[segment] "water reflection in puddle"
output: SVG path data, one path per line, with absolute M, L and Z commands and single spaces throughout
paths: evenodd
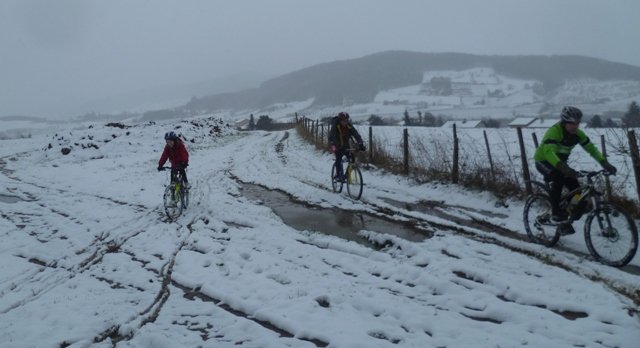
M 366 238 L 362 237 L 357 234 L 360 230 L 365 230 L 394 235 L 407 240 L 418 242 L 430 237 L 426 231 L 421 231 L 409 225 L 398 222 L 388 221 L 366 213 L 314 207 L 294 202 L 285 193 L 269 190 L 257 185 L 249 184 L 242 184 L 243 194 L 249 199 L 261 202 L 270 208 L 288 225 L 299 230 L 317 231 L 362 244 L 370 245 Z

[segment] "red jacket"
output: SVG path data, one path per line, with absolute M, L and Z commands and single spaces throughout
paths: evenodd
M 166 145 L 159 161 L 159 167 L 164 165 L 167 159 L 169 159 L 171 163 L 172 167 L 177 167 L 183 165 L 189 161 L 189 155 L 184 144 L 180 139 L 176 139 L 174 147 L 170 147 L 169 145 Z

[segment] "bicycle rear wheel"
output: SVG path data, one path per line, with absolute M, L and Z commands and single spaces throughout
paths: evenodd
M 591 255 L 598 261 L 604 264 L 617 267 L 622 267 L 631 261 L 635 255 L 638 247 L 638 234 L 636 226 L 634 222 L 629 216 L 614 205 L 610 204 L 605 204 L 588 215 L 585 224 L 585 241 Z
M 553 223 L 551 219 L 552 215 L 552 208 L 550 199 L 547 195 L 541 194 L 532 194 L 526 201 L 523 213 L 523 219 L 526 231 L 530 241 L 550 247 L 554 246 L 559 241 L 560 235 L 557 226 L 558 225 Z
M 343 182 L 342 178 L 339 177 L 337 173 L 337 168 L 335 162 L 332 167 L 331 174 L 331 179 L 333 192 L 340 193 L 342 192 L 343 186 Z
M 360 170 L 357 166 L 349 165 L 347 168 L 347 179 L 346 181 L 347 191 L 350 197 L 356 200 L 360 199 L 363 191 L 363 184 L 362 175 Z
M 182 198 L 180 192 L 176 192 L 175 184 L 170 184 L 165 190 L 163 199 L 164 203 L 165 212 L 167 216 L 171 221 L 175 221 L 181 214 L 183 209 L 183 203 Z

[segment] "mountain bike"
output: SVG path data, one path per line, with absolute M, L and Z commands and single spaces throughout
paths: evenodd
M 184 180 L 180 171 L 180 170 L 169 167 L 162 167 L 163 170 L 167 169 L 170 170 L 169 183 L 165 189 L 163 199 L 165 212 L 168 218 L 172 221 L 174 221 L 182 214 L 183 210 L 187 208 L 189 203 L 189 188 L 187 184 Z
M 563 227 L 580 219 L 582 215 L 587 214 L 584 226 L 584 236 L 587 247 L 591 255 L 598 261 L 604 264 L 617 267 L 622 267 L 632 260 L 638 248 L 638 234 L 636 225 L 630 216 L 613 203 L 608 201 L 604 194 L 604 177 L 610 175 L 605 171 L 581 171 L 577 173 L 578 178 L 586 178 L 586 182 L 582 184 L 577 188 L 563 194 L 560 201 L 560 208 L 567 213 L 568 220 L 562 221 L 552 221 L 551 199 L 549 194 L 551 185 L 549 181 L 544 183 L 534 181 L 530 182 L 541 190 L 527 197 L 524 208 L 523 217 L 525 228 L 528 236 L 531 241 L 550 247 L 554 246 L 561 236 Z
M 342 158 L 343 165 L 342 166 L 344 173 L 337 173 L 336 163 L 333 164 L 331 172 L 331 177 L 332 187 L 334 192 L 341 193 L 343 189 L 343 185 L 346 184 L 348 196 L 356 200 L 360 199 L 363 191 L 363 184 L 362 174 L 356 159 L 356 153 L 358 149 L 350 148 L 345 150 L 346 154 Z

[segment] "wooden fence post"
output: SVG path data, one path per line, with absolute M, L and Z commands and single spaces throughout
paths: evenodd
M 521 127 L 517 127 L 517 131 L 520 148 L 522 162 L 523 176 L 525 183 L 526 194 L 532 194 L 532 185 L 530 180 L 530 176 L 525 148 L 523 138 L 522 131 Z
M 610 200 L 611 198 L 611 188 L 610 181 L 608 176 L 605 176 L 605 194 L 607 199 Z M 607 153 L 605 140 L 605 136 L 601 134 L 601 141 L 602 153 L 605 158 L 607 157 Z
M 369 145 L 368 143 L 369 149 L 369 162 L 372 163 L 373 161 L 373 143 L 372 128 L 373 127 L 369 126 Z
M 454 122 L 453 127 L 453 157 L 452 170 L 451 175 L 453 184 L 457 184 L 458 183 L 459 175 L 459 146 L 458 141 L 456 124 Z
M 539 145 L 536 133 L 534 132 L 532 132 L 532 136 L 535 148 L 537 149 L 539 146 Z
M 315 143 L 317 146 L 318 142 L 318 136 L 319 120 L 316 120 L 315 125 L 315 132 L 314 137 Z
M 493 162 L 487 135 L 486 130 L 483 130 L 484 137 L 487 151 L 490 167 L 492 178 L 492 179 L 495 183 L 495 174 Z
M 403 170 L 404 174 L 408 176 L 409 174 L 409 148 L 408 133 L 408 129 L 404 127 L 403 134 L 403 162 L 404 166 Z
M 635 176 L 636 184 L 636 188 L 639 200 L 640 200 L 640 152 L 638 148 L 637 138 L 634 130 L 629 130 L 628 133 L 629 144 L 632 162 Z
M 324 130 L 325 126 L 323 123 L 321 126 L 321 146 L 324 147 L 324 137 L 325 139 L 324 134 Z

